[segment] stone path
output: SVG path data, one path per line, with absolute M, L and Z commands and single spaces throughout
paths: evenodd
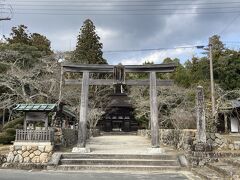
M 146 152 L 147 148 L 151 147 L 150 146 L 150 141 L 147 139 L 143 137 L 131 135 L 126 135 L 128 136 L 122 135 L 116 135 L 112 136 L 104 136 L 94 137 L 90 139 L 87 143 L 87 146 L 91 148 L 92 153 L 97 153 L 124 154 L 141 154 Z
M 91 148 L 92 153 L 100 154 L 104 153 L 109 154 L 147 154 L 147 150 L 151 147 L 151 143 L 149 139 L 140 136 L 132 135 L 108 135 L 110 136 L 106 136 L 92 137 L 87 143 L 87 147 Z M 168 152 L 173 151 L 172 149 L 168 148 L 164 147 L 166 148 Z
M 113 180 L 111 179 L 118 180 L 160 180 L 158 179 L 165 180 L 175 180 L 173 179 L 179 180 L 196 179 L 194 178 L 188 176 L 190 175 L 183 173 L 154 173 L 156 174 L 150 173 L 111 173 L 83 172 L 62 172 L 42 171 L 38 171 L 36 172 L 32 171 L 12 170 L 8 170 L 0 169 L 0 179 L 3 180 L 41 180 L 45 179 L 58 180 L 65 180 L 69 179 L 74 180 L 81 180 L 79 179 L 86 180 Z

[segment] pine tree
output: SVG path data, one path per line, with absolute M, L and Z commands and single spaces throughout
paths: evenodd
M 103 57 L 102 47 L 103 47 L 102 43 L 100 42 L 100 38 L 97 34 L 95 30 L 95 27 L 93 23 L 90 19 L 86 19 L 88 20 L 85 20 L 83 25 L 81 28 L 79 36 L 78 36 L 76 48 L 73 54 L 72 62 L 76 63 L 85 64 L 107 64 L 106 60 Z
M 12 33 L 11 31 L 10 36 L 11 37 L 7 38 L 4 35 L 5 40 L 10 44 L 12 44 L 19 43 L 29 45 L 30 43 L 30 38 L 28 32 L 27 26 L 23 25 L 19 25 L 18 27 L 13 27 L 12 29 Z

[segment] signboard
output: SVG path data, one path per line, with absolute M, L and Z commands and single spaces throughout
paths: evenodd
M 46 112 L 26 112 L 26 121 L 46 121 L 47 120 L 47 116 Z

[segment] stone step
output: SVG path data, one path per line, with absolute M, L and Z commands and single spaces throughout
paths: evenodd
M 107 171 L 112 170 L 129 171 L 168 171 L 180 171 L 181 169 L 181 167 L 177 166 L 152 166 L 134 165 L 60 165 L 56 167 L 55 170 L 67 171 L 71 171 L 88 170 L 100 170 Z
M 137 135 L 137 131 L 125 132 L 120 131 L 108 132 L 102 132 L 104 131 L 100 132 L 101 135 L 108 136 L 112 136 L 116 135 L 117 136 L 121 135 L 124 136 L 129 135 L 132 136 L 130 135 L 135 136 Z
M 65 158 L 60 160 L 60 164 L 63 165 L 134 165 L 153 166 L 179 166 L 179 164 L 177 160 L 167 160 L 145 159 L 88 159 L 65 159 Z
M 212 180 L 216 179 L 221 180 L 219 179 L 224 179 L 224 177 L 216 171 L 207 167 L 203 167 L 199 168 L 193 168 L 192 171 L 193 173 L 203 179 L 208 180 Z
M 149 159 L 166 160 L 175 160 L 177 159 L 177 155 L 153 155 L 135 154 L 88 154 L 70 153 L 64 153 L 61 155 L 61 159 Z
M 210 168 L 220 173 L 224 176 L 229 177 L 235 177 L 239 176 L 240 179 L 239 172 L 240 174 L 240 170 L 239 167 L 237 167 L 231 164 L 224 162 L 218 162 L 216 163 L 211 163 L 207 165 Z

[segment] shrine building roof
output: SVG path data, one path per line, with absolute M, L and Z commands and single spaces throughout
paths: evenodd
M 57 104 L 17 104 L 13 109 L 13 110 L 20 111 L 56 111 L 57 109 Z

